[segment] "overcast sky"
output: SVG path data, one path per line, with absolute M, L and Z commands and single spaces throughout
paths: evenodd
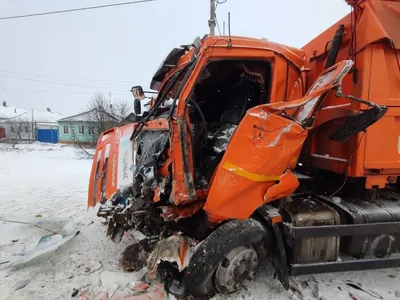
M 29 109 L 33 108 L 43 110 L 48 107 L 65 115 L 81 112 L 95 92 L 101 92 L 108 95 L 111 93 L 111 98 L 131 101 L 130 86 L 140 84 L 147 89 L 153 74 L 163 59 L 173 47 L 192 42 L 196 36 L 202 36 L 208 32 L 209 0 L 160 0 L 153 2 L 88 11 L 11 20 L 0 20 L 0 101 L 7 101 L 8 105 Z M 217 15 L 221 30 L 223 21 L 227 19 L 227 13 L 231 12 L 231 34 L 261 38 L 298 47 L 302 46 L 315 36 L 350 12 L 350 7 L 342 0 L 229 0 L 217 8 Z M 0 17 L 121 2 L 125 0 L 0 0 Z

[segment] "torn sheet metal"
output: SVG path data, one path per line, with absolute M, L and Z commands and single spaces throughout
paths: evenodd
M 47 261 L 59 247 L 65 244 L 78 234 L 77 225 L 72 220 L 63 218 L 42 218 L 22 216 L 9 216 L 0 218 L 1 221 L 15 223 L 24 224 L 36 227 L 49 233 L 49 234 L 42 236 L 39 240 L 37 244 L 33 249 L 17 259 L 11 260 L 11 264 L 10 267 L 14 270 Z
M 264 204 L 264 196 L 268 189 L 279 181 L 281 176 L 292 163 L 295 157 L 296 163 L 308 132 L 299 124 L 289 119 L 269 112 L 267 106 L 259 106 L 249 110 L 236 130 L 222 159 L 216 171 L 204 209 L 213 222 L 234 218 L 239 219 L 246 219 L 260 206 Z
M 160 216 L 166 221 L 174 221 L 176 222 L 181 219 L 191 217 L 203 207 L 205 202 L 201 200 L 199 200 L 183 206 L 160 206 L 162 212 Z
M 157 271 L 158 267 L 161 262 L 168 262 L 176 265 L 179 272 L 183 271 L 187 267 L 189 263 L 192 252 L 192 247 L 196 245 L 195 241 L 188 237 L 178 234 L 169 237 L 158 242 L 158 243 L 150 255 L 148 262 L 148 266 L 150 279 L 154 279 L 157 275 Z
M 281 199 L 289 195 L 292 195 L 299 185 L 299 181 L 292 171 L 288 169 L 285 172 L 280 178 L 278 182 L 267 190 L 266 194 L 264 196 L 264 202 L 266 203 L 279 199 Z

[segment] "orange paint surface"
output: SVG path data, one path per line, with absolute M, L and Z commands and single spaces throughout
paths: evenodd
M 297 178 L 289 169 L 296 161 L 301 151 L 309 130 L 313 127 L 312 123 L 306 127 L 300 124 L 313 116 L 324 99 L 327 92 L 339 85 L 342 79 L 350 69 L 352 65 L 351 61 L 342 61 L 321 74 L 309 90 L 306 96 L 293 102 L 283 102 L 261 105 L 248 110 L 235 132 L 223 157 L 215 173 L 204 209 L 213 222 L 222 221 L 228 219 L 247 219 L 259 207 L 266 203 L 291 195 L 299 184 Z
M 350 74 L 343 80 L 343 93 L 355 96 L 389 108 L 385 116 L 367 129 L 365 134 L 361 133 L 342 143 L 335 142 L 328 139 L 329 134 L 345 122 L 347 116 L 364 111 L 366 107 L 332 95 L 328 96 L 316 118 L 317 127 L 309 138 L 307 149 L 308 155 L 305 162 L 318 169 L 323 169 L 353 177 L 368 177 L 367 183 L 376 180 L 382 187 L 382 180 L 375 178 L 383 174 L 388 175 L 400 175 L 400 150 L 399 146 L 400 128 L 400 55 L 400 1 L 375 1 L 368 0 L 359 2 L 354 8 L 353 22 L 350 14 L 346 16 L 309 42 L 302 48 L 310 59 L 311 70 L 308 74 L 308 82 L 312 82 L 324 68 L 326 63 L 325 54 L 325 46 L 332 38 L 339 25 L 344 25 L 345 31 L 338 54 L 337 60 L 354 59 L 358 75 Z M 351 4 L 357 1 L 347 0 Z M 352 44 L 352 36 L 356 37 Z

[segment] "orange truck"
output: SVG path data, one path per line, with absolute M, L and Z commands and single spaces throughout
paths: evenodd
M 211 296 L 217 293 L 230 293 L 240 289 L 245 280 L 252 277 L 261 259 L 270 259 L 278 277 L 285 287 L 289 287 L 289 276 L 314 273 L 396 267 L 400 266 L 400 187 L 400 91 L 400 1 L 366 0 L 347 1 L 353 11 L 300 49 L 262 40 L 233 36 L 208 36 L 172 50 L 153 77 L 151 87 L 157 94 L 147 115 L 138 121 L 102 133 L 98 142 L 89 185 L 88 206 L 98 206 L 98 216 L 108 219 L 108 234 L 117 244 L 127 230 L 139 230 L 144 236 L 125 253 L 125 266 L 136 267 L 147 264 L 150 276 L 164 281 L 168 292 L 180 296 Z

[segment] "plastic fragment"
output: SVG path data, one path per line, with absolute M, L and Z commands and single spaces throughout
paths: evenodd
M 76 297 L 78 295 L 79 291 L 77 289 L 73 289 L 73 291 L 71 295 L 71 297 Z
M 17 282 L 15 286 L 15 290 L 19 290 L 27 286 L 30 282 L 30 280 L 28 279 L 24 280 L 21 280 Z

